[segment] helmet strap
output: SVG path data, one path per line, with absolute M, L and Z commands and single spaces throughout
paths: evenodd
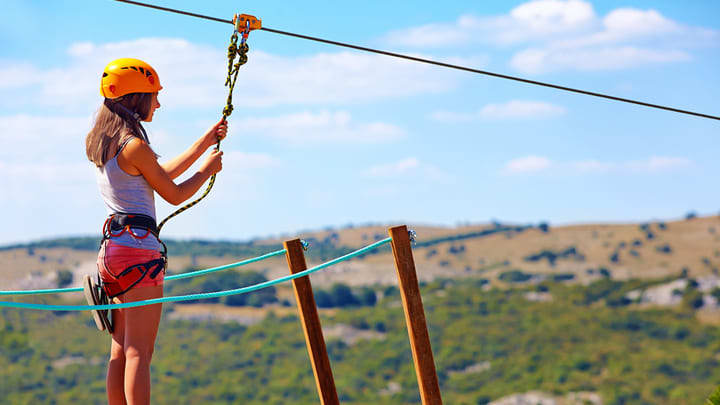
M 136 112 L 126 107 L 117 101 L 123 100 L 121 98 L 113 99 L 105 98 L 105 105 L 112 109 L 115 109 L 112 107 L 117 106 L 136 121 L 140 121 L 140 115 Z
M 149 139 L 145 130 L 140 121 L 141 117 L 138 113 L 126 107 L 117 101 L 123 98 L 113 99 L 106 98 L 104 103 L 108 108 L 116 113 L 118 113 L 116 106 L 126 114 L 118 114 L 121 115 L 127 115 L 134 120 L 134 124 L 140 129 L 140 134 L 143 140 L 149 145 L 150 143 Z

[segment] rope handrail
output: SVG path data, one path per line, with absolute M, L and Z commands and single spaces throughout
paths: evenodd
M 192 294 L 181 296 L 172 296 L 126 303 L 117 304 L 95 305 L 55 305 L 0 301 L 0 307 L 61 311 L 105 310 L 136 307 L 162 303 L 186 301 L 192 300 L 214 298 L 233 295 L 245 294 L 308 275 L 336 264 L 356 257 L 390 242 L 393 240 L 389 237 L 342 256 L 300 272 L 250 286 L 234 289 L 216 292 Z
M 233 263 L 206 269 L 172 275 L 164 278 L 167 280 L 174 280 L 188 278 L 207 274 L 232 268 L 239 267 L 257 262 L 286 253 L 286 249 L 281 249 L 263 255 Z M 47 294 L 73 292 L 83 292 L 83 287 L 73 287 L 71 288 L 45 289 L 33 290 L 4 291 L 0 291 L 0 296 L 38 295 L 43 294 Z

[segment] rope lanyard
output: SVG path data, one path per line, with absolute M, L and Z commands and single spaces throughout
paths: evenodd
M 251 28 L 249 19 L 245 18 L 243 16 L 236 16 L 236 28 L 231 37 L 227 52 L 228 64 L 228 71 L 225 86 L 228 87 L 228 95 L 225 106 L 222 112 L 222 121 L 226 121 L 233 111 L 232 97 L 234 88 L 236 83 L 240 66 L 244 65 L 248 61 L 247 54 L 249 47 L 246 42 Z M 160 222 L 157 228 L 158 234 L 167 221 L 194 206 L 206 197 L 210 192 L 214 185 L 216 178 L 216 174 L 213 174 L 210 178 L 207 188 L 203 194 L 195 200 L 178 209 Z M 242 31 L 242 40 L 238 47 L 238 29 L 242 20 L 246 24 Z M 220 147 L 220 140 L 219 137 L 214 150 L 219 151 Z M 234 60 L 237 56 L 237 61 Z
M 289 36 L 367 52 L 409 60 L 478 74 L 540 86 L 596 97 L 653 108 L 720 121 L 720 116 L 712 115 L 656 104 L 579 89 L 503 74 L 466 67 L 397 53 L 391 52 L 330 40 L 263 27 L 258 27 L 257 29 L 281 35 Z M 121 2 L 136 5 L 213 21 L 233 24 L 233 21 L 213 17 L 130 0 L 115 0 Z

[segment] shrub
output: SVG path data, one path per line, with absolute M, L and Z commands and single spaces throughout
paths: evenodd
M 374 290 L 368 287 L 363 287 L 360 291 L 359 296 L 359 300 L 362 305 L 367 306 L 373 306 L 377 303 L 377 298 L 376 294 Z
M 333 307 L 333 303 L 331 295 L 327 291 L 323 290 L 314 290 L 314 296 L 316 304 L 319 308 L 328 308 Z
M 65 287 L 69 285 L 73 282 L 73 274 L 71 271 L 63 269 L 64 270 L 61 270 L 57 271 L 57 282 L 58 288 L 61 288 Z
M 393 285 L 386 287 L 383 291 L 383 297 L 387 297 L 398 296 L 399 294 L 399 289 L 395 286 L 391 286 Z
M 360 303 L 358 299 L 352 292 L 349 286 L 341 283 L 333 285 L 330 291 L 334 305 L 334 306 L 341 307 L 359 305 Z
M 561 274 L 556 274 L 552 275 L 552 280 L 556 282 L 561 282 L 573 280 L 575 278 L 575 274 L 569 273 L 559 273 Z
M 532 278 L 532 274 L 525 273 L 519 270 L 513 270 L 509 271 L 503 272 L 498 276 L 501 281 L 514 283 L 517 282 L 524 282 L 529 280 Z
M 694 290 L 689 290 L 691 291 L 686 290 L 686 292 L 683 297 L 683 306 L 687 308 L 692 310 L 701 308 L 704 304 L 703 295 L 700 291 Z

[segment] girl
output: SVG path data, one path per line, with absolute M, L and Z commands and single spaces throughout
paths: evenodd
M 102 74 L 100 93 L 105 99 L 96 116 L 94 125 L 86 139 L 87 158 L 97 166 L 96 174 L 101 195 L 110 215 L 103 230 L 104 237 L 98 257 L 98 267 L 104 290 L 115 304 L 162 297 L 165 267 L 164 246 L 157 236 L 154 191 L 171 204 L 178 205 L 190 198 L 210 176 L 222 170 L 222 152 L 213 150 L 195 174 L 179 185 L 172 181 L 184 172 L 212 146 L 225 137 L 227 132 L 226 122 L 222 120 L 213 126 L 182 154 L 166 163 L 160 165 L 140 121 L 151 122 L 156 109 L 160 107 L 158 92 L 162 89 L 156 72 L 150 65 L 138 59 L 124 58 L 109 63 Z M 107 389 L 109 404 L 150 404 L 150 365 L 161 314 L 161 303 L 147 306 L 112 310 L 112 342 L 107 377 Z

